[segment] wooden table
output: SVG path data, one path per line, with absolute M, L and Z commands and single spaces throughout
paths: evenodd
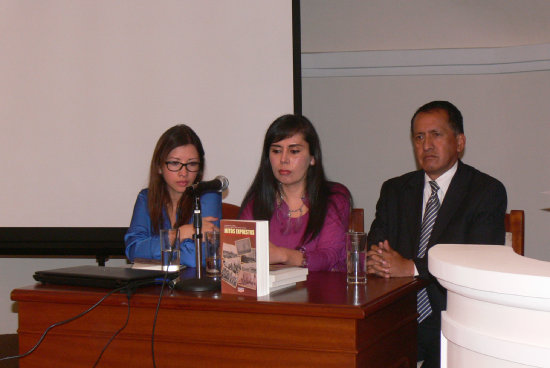
M 347 287 L 344 273 L 310 272 L 307 281 L 259 299 L 211 292 L 197 293 L 165 290 L 156 322 L 155 341 L 155 359 L 157 367 L 362 367 L 416 367 L 416 291 L 423 285 L 422 281 L 412 278 L 383 279 L 370 277 L 366 287 Z M 127 317 L 127 295 L 118 293 L 110 296 L 96 309 L 79 319 L 51 330 L 39 348 L 28 357 L 20 359 L 20 367 L 92 367 L 109 338 L 123 325 Z M 53 323 L 67 319 L 87 309 L 105 295 L 107 290 L 90 288 L 36 284 L 32 286 L 16 289 L 11 294 L 12 300 L 17 301 L 19 310 L 19 344 L 21 353 L 25 352 L 35 344 L 45 329 Z M 155 312 L 161 287 L 153 286 L 139 289 L 130 299 L 130 314 L 128 326 L 121 332 L 106 350 L 98 367 L 152 367 L 151 336 Z

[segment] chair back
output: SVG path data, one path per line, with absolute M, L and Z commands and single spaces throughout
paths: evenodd
M 360 232 L 364 232 L 364 209 L 360 208 L 353 208 L 350 214 L 349 225 L 349 230 L 351 231 Z
M 222 203 L 222 218 L 225 219 L 238 219 L 238 217 L 240 210 L 240 206 L 228 203 Z
M 512 233 L 512 247 L 515 252 L 520 255 L 524 256 L 524 239 L 525 217 L 523 210 L 511 210 L 510 213 L 505 213 L 505 231 Z

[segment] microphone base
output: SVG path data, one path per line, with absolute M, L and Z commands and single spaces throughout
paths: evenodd
M 201 279 L 196 278 L 181 280 L 177 282 L 173 287 L 177 290 L 198 292 L 209 291 L 220 291 L 221 287 L 221 282 L 208 277 L 204 278 L 199 278 Z

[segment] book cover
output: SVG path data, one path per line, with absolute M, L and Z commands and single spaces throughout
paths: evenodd
M 221 292 L 251 296 L 261 296 L 269 294 L 269 222 L 252 220 L 220 220 L 220 240 L 222 256 L 221 275 Z

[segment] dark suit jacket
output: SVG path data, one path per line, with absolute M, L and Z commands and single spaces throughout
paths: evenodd
M 428 243 L 428 249 L 438 243 L 464 244 L 504 244 L 505 237 L 504 220 L 507 203 L 506 189 L 499 181 L 459 161 L 457 169 L 442 203 Z M 446 292 L 428 272 L 428 255 L 421 259 L 417 258 L 420 234 L 424 180 L 424 170 L 419 170 L 386 181 L 383 185 L 376 209 L 376 216 L 371 226 L 368 236 L 368 245 L 376 244 L 381 241 L 388 240 L 391 247 L 400 253 L 403 257 L 414 261 L 420 277 L 432 280 L 427 289 L 433 312 L 439 312 L 446 308 Z

